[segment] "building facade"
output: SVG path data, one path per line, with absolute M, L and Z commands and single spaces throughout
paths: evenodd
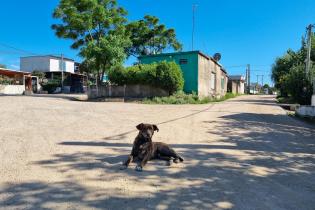
M 228 91 L 235 94 L 244 94 L 245 92 L 245 78 L 243 76 L 239 75 L 231 75 L 230 77 L 229 75 L 228 87 Z
M 173 61 L 177 63 L 181 68 L 185 82 L 184 85 L 184 92 L 189 93 L 195 92 L 202 97 L 221 97 L 225 95 L 227 91 L 227 86 L 228 80 L 227 73 L 224 69 L 221 64 L 220 64 L 212 58 L 204 54 L 199 51 L 190 51 L 186 52 L 166 53 L 162 54 L 142 56 L 139 59 L 140 63 L 146 64 L 150 64 L 156 62 L 166 61 L 169 62 Z
M 48 56 L 37 56 L 21 57 L 20 60 L 20 68 L 24 71 L 31 72 L 35 71 L 48 72 L 62 72 L 62 71 L 70 73 L 74 73 L 75 71 L 75 64 L 74 60 L 66 58 L 62 58 L 57 56 L 46 55 Z

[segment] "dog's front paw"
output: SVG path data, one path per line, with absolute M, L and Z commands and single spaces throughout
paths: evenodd
M 120 170 L 124 170 L 128 168 L 127 167 L 126 165 L 122 165 L 121 167 L 120 165 Z
M 142 172 L 143 170 L 141 166 L 136 166 L 135 170 L 139 172 Z

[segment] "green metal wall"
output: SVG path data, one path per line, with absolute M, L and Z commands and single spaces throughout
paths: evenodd
M 198 95 L 198 51 L 194 51 L 190 52 L 186 52 L 170 53 L 154 55 L 144 56 L 139 57 L 139 61 L 144 64 L 150 64 L 156 62 L 166 61 L 170 62 L 171 61 L 175 61 L 181 68 L 183 73 L 184 81 L 185 79 L 184 87 L 184 91 L 187 93 L 196 92 Z M 180 59 L 187 59 L 187 64 L 184 64 L 180 65 Z

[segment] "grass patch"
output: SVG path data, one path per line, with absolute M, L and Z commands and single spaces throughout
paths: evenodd
M 151 99 L 144 99 L 142 102 L 142 103 L 147 104 L 205 104 L 213 102 L 218 102 L 233 98 L 239 95 L 237 94 L 227 93 L 225 96 L 217 99 L 213 98 L 207 97 L 200 98 L 196 93 L 188 94 L 183 93 L 185 92 L 180 91 L 168 97 L 155 97 Z
M 294 104 L 297 102 L 291 97 L 277 97 L 277 103 L 288 104 Z

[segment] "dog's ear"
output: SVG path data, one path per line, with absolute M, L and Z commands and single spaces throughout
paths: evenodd
M 154 130 L 158 132 L 159 132 L 159 127 L 158 129 L 157 125 L 153 125 Z
M 144 126 L 144 124 L 142 123 L 138 125 L 135 127 L 139 130 L 142 130 Z

